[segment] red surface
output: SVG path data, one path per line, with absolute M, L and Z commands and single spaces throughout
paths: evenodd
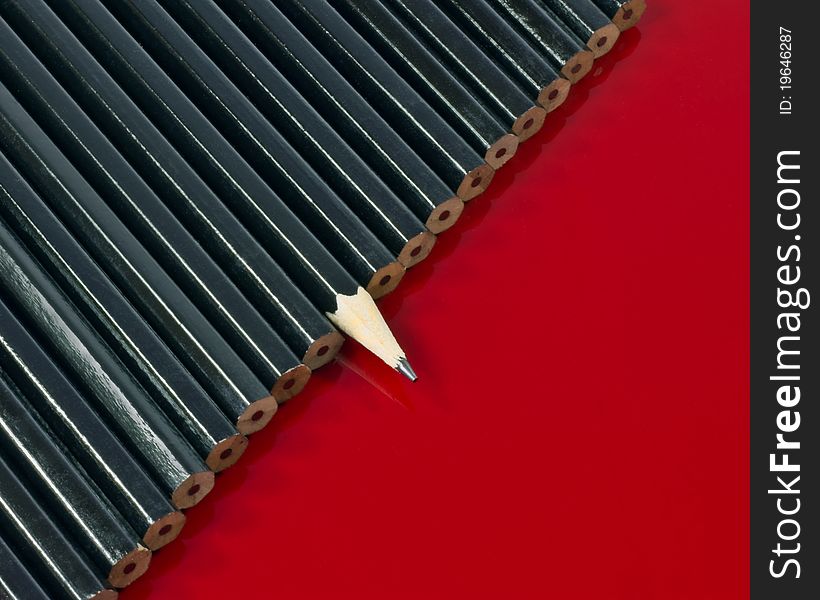
M 157 554 L 149 574 L 121 595 L 124 600 L 179 598 L 385 599 L 520 598 L 727 599 L 748 597 L 748 106 L 747 3 L 724 0 L 678 2 L 653 0 L 638 30 L 630 30 L 545 127 L 498 176 L 490 192 L 471 203 L 458 227 L 442 236 L 432 258 L 409 272 L 402 287 L 381 305 L 422 379 L 408 384 L 350 343 L 342 363 L 321 370 L 305 392 L 285 406 L 268 429 L 254 436 L 245 459 L 218 479 L 216 491 L 191 513 L 181 541 Z

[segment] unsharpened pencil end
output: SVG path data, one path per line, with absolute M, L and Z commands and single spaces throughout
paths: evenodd
M 410 380 L 410 381 L 415 382 L 418 378 L 416 374 L 410 364 L 406 358 L 399 358 L 398 362 L 395 368 L 398 372 L 402 374 Z
M 620 8 L 612 18 L 616 26 L 622 31 L 624 31 L 634 26 L 641 18 L 647 7 L 646 0 L 629 0 Z

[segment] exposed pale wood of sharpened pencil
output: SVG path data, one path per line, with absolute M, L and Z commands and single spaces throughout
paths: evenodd
M 383 320 L 378 317 L 378 310 L 366 292 L 361 287 L 354 297 L 343 296 L 338 299 L 338 309 L 333 313 L 329 313 L 329 317 L 340 329 L 358 332 L 357 339 L 372 340 L 372 346 L 367 348 L 388 364 L 397 369 L 401 361 L 406 361 L 406 355 L 397 342 L 390 329 L 383 325 Z

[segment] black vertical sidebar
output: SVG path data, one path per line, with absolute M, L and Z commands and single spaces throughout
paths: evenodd
M 820 332 L 815 304 L 820 302 L 818 241 L 820 237 L 820 162 L 817 149 L 820 130 L 817 57 L 818 3 L 795 0 L 776 2 L 751 2 L 751 496 L 751 598 L 757 600 L 820 599 L 820 534 L 818 530 L 820 463 L 820 354 Z

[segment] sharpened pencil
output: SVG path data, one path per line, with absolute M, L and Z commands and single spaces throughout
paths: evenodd
M 591 70 L 594 58 L 593 53 L 566 30 L 564 25 L 552 18 L 545 8 L 534 0 L 487 0 L 497 11 L 522 32 L 536 49 L 542 52 L 571 83 L 576 83 Z
M 64 449 L 55 444 L 49 433 L 39 425 L 20 400 L 18 391 L 9 386 L 4 373 L 0 369 L 0 450 L 8 464 L 14 464 L 18 473 L 25 473 L 25 479 L 31 490 L 37 493 L 57 521 L 71 533 L 72 538 L 93 561 L 111 584 L 118 588 L 126 587 L 147 571 L 152 552 L 139 544 L 136 533 L 125 524 L 123 518 L 93 486 L 88 483 L 77 469 L 65 456 Z
M 549 112 L 555 110 L 567 99 L 571 86 L 570 82 L 559 74 L 544 56 L 535 50 L 529 42 L 484 0 L 442 0 L 441 7 L 453 20 L 461 26 L 465 33 L 512 76 L 517 80 L 524 90 Z
M 238 186 L 233 178 L 242 176 L 252 184 L 255 175 L 234 151 L 231 161 L 219 161 L 195 138 L 186 140 L 183 150 L 190 153 L 186 159 L 200 161 L 200 174 L 231 197 L 231 207 L 288 274 L 337 327 L 361 343 L 393 367 L 407 369 L 407 360 L 371 298 L 361 293 L 359 285 L 315 239 L 276 194 L 263 185 L 264 194 L 251 196 L 245 185 Z M 174 189 L 196 185 L 196 193 L 186 193 L 181 196 L 186 202 L 180 209 L 189 227 L 197 215 L 186 211 L 195 209 L 190 204 L 203 198 L 214 203 L 205 214 L 215 217 L 219 202 L 202 182 L 193 176 L 187 163 L 175 161 L 173 175 L 161 167 L 177 156 L 162 135 L 157 135 L 156 129 L 83 48 L 72 42 L 63 47 L 56 45 L 54 40 L 74 37 L 48 8 L 39 2 L 27 3 L 24 11 L 15 1 L 0 5 L 0 12 L 38 57 L 61 82 L 88 114 L 94 114 L 96 123 L 127 158 L 140 169 L 140 174 L 152 186 L 169 185 Z M 355 241 L 339 236 L 332 221 L 322 226 L 332 231 L 339 245 L 332 248 L 340 256 L 353 256 L 356 260 L 348 263 L 375 297 L 394 289 L 405 270 L 396 260 L 384 267 L 375 266 L 357 251 Z M 305 204 L 311 215 L 322 212 L 293 180 L 288 179 L 285 183 Z M 225 150 L 223 137 L 215 134 L 209 141 Z M 121 108 L 113 113 L 110 102 L 102 101 L 99 95 L 112 95 L 113 104 Z M 255 156 L 269 166 L 272 155 Z M 236 166 L 237 171 L 225 172 L 226 165 Z M 380 256 L 389 255 L 388 249 L 381 247 Z M 88 78 L 103 85 L 92 86 Z
M 37 573 L 37 581 L 49 594 L 51 598 L 58 597 L 93 600 L 116 600 L 117 592 L 106 587 L 96 569 L 89 565 L 88 558 L 83 555 L 55 524 L 27 489 L 1 455 L 0 457 L 0 480 L 3 484 L 0 488 L 0 533 L 14 548 L 19 557 L 26 561 Z

